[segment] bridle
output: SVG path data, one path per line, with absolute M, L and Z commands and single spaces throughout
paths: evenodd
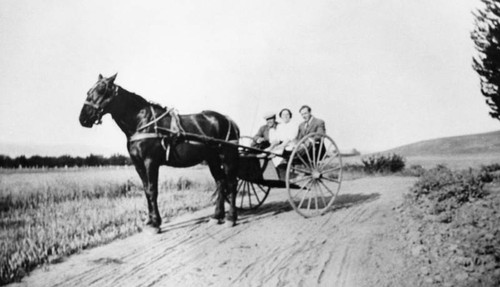
M 118 88 L 120 88 L 116 85 L 114 85 L 114 89 L 113 93 L 108 99 L 104 100 L 99 104 L 86 100 L 83 105 L 87 105 L 95 109 L 97 114 L 97 118 L 95 124 L 98 125 L 102 123 L 102 116 L 103 118 L 105 108 L 107 107 L 118 94 Z M 107 95 L 109 90 L 108 83 L 106 83 L 106 87 L 103 96 L 103 98 Z M 88 93 L 89 94 L 93 92 L 96 88 L 97 87 L 93 87 Z

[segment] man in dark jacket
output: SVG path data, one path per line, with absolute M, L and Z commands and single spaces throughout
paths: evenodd
M 296 139 L 297 141 L 301 139 L 308 134 L 315 133 L 326 134 L 325 122 L 322 120 L 312 116 L 310 107 L 304 104 L 299 111 L 305 122 L 300 123 L 299 128 L 298 134 Z
M 275 113 L 269 113 L 264 116 L 265 121 L 266 119 L 266 124 L 260 127 L 257 133 L 253 138 L 252 147 L 260 149 L 264 149 L 270 146 L 269 135 L 270 128 L 271 129 L 276 129 L 276 128 L 278 124 L 276 121 L 276 117 Z

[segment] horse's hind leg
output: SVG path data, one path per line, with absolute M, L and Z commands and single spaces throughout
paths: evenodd
M 226 225 L 231 226 L 235 226 L 237 219 L 236 199 L 237 187 L 237 181 L 238 159 L 238 154 L 237 150 L 227 149 L 222 157 L 222 164 L 225 176 L 226 190 L 230 203 L 230 208 L 226 217 Z
M 222 171 L 220 160 L 217 158 L 212 158 L 207 160 L 208 165 L 211 173 L 216 182 L 216 203 L 214 215 L 212 217 L 217 223 L 221 223 L 223 219 L 225 214 L 224 198 L 225 182 L 223 169 Z

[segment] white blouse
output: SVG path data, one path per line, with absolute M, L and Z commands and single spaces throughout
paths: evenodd
M 298 133 L 298 125 L 292 122 L 287 122 L 289 123 L 280 123 L 277 128 L 276 133 L 277 139 L 282 142 L 287 142 L 291 140 L 295 139 Z

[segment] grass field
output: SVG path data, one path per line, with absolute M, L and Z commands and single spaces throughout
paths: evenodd
M 23 276 L 37 265 L 59 261 L 63 257 L 76 252 L 142 231 L 147 214 L 146 201 L 139 178 L 134 169 L 126 168 L 31 170 L 0 170 L 0 286 Z M 159 208 L 164 222 L 170 218 L 184 212 L 190 212 L 211 205 L 213 191 L 215 187 L 207 169 L 201 168 L 182 169 L 162 168 L 160 172 L 159 189 Z

